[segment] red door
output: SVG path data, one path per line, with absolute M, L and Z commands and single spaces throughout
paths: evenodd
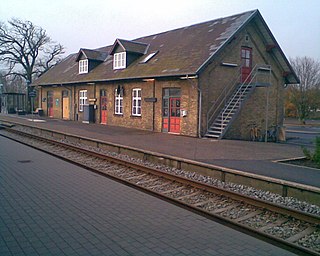
M 241 82 L 244 83 L 249 83 L 250 81 L 250 74 L 252 70 L 252 50 L 251 48 L 243 47 L 241 49 L 241 64 L 242 62 L 241 71 Z
M 170 98 L 169 109 L 170 109 L 169 114 L 169 127 L 168 131 L 174 133 L 180 133 L 180 98 Z
M 47 94 L 47 103 L 48 115 L 49 117 L 53 117 L 54 113 L 53 108 L 53 100 L 54 102 L 53 96 L 53 92 L 51 91 L 50 90 Z
M 101 124 L 107 124 L 107 97 L 105 96 L 101 96 L 101 105 L 100 103 L 101 107 Z

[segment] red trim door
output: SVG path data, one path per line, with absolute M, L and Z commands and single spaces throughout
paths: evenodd
M 54 113 L 53 108 L 53 101 L 54 101 L 53 97 L 53 93 L 52 91 L 48 91 L 47 96 L 47 107 L 48 115 L 49 117 L 53 117 Z
M 169 132 L 176 133 L 180 133 L 180 98 L 170 98 L 170 102 L 169 107 L 170 108 L 169 115 Z
M 241 82 L 244 83 L 249 83 L 250 81 L 250 76 L 252 69 L 252 50 L 251 48 L 243 47 L 241 49 L 241 64 L 242 62 L 241 71 Z
M 165 98 L 164 100 L 163 98 L 163 120 L 162 129 L 164 132 L 168 132 L 169 130 L 169 98 Z
M 101 105 L 100 103 L 101 107 L 101 124 L 107 124 L 107 97 L 105 96 L 101 96 Z

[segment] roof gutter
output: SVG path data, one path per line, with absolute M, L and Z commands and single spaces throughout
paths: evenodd
M 179 79 L 183 76 L 185 80 L 187 76 L 189 79 L 198 77 L 197 76 L 197 75 L 193 73 L 189 73 L 191 74 L 179 74 L 165 75 L 161 75 L 151 76 L 153 75 L 137 77 L 120 78 L 108 79 L 88 80 L 80 81 L 62 82 L 50 83 L 48 84 L 44 83 L 34 84 L 37 86 L 49 86 L 60 85 L 64 84 L 67 85 L 71 85 L 87 83 L 92 83 L 111 82 L 118 82 L 132 80 L 137 80 L 163 78 L 174 78 Z

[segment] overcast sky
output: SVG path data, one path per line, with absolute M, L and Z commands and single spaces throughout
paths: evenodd
M 116 38 L 131 39 L 158 33 L 190 25 L 255 9 L 259 10 L 272 32 L 287 57 L 308 56 L 320 60 L 320 0 L 160 0 L 156 1 L 150 0 L 1 0 L 0 7 L 0 21 L 6 21 L 13 17 L 29 20 L 35 24 L 42 27 L 52 39 L 62 44 L 66 49 L 66 54 L 77 52 L 81 48 L 87 48 L 92 49 L 113 44 Z

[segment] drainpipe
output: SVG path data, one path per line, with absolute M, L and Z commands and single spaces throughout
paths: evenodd
M 185 79 L 189 81 L 191 83 L 192 87 L 197 89 L 199 96 L 199 100 L 198 117 L 198 137 L 201 138 L 201 125 L 202 107 L 202 91 L 199 87 L 199 79 L 198 81 L 198 85 L 197 83 L 196 87 L 194 83 L 192 83 L 191 79 L 198 79 L 198 77 L 197 75 L 191 76 L 187 75 L 184 77 L 179 78 L 181 79 Z
M 155 129 L 155 102 L 153 102 L 153 116 L 152 131 L 156 130 Z M 153 98 L 155 98 L 155 79 L 153 79 Z
M 153 101 L 152 104 L 152 131 L 156 130 L 155 129 L 155 101 Z M 143 82 L 152 82 L 153 89 L 153 93 L 152 96 L 154 100 L 155 98 L 155 79 L 153 78 L 149 78 L 147 79 L 142 79 Z
M 76 95 L 76 85 L 73 85 L 73 105 L 74 117 L 74 121 L 78 121 L 77 110 Z
M 38 101 L 39 99 L 38 105 L 40 109 L 44 109 L 42 107 L 42 97 L 43 91 L 42 90 L 42 86 L 40 86 L 40 95 L 38 95 Z
M 198 137 L 201 138 L 201 123 L 202 107 L 202 92 L 198 86 L 196 87 L 199 93 L 199 103 L 198 118 Z
M 268 142 L 268 120 L 269 104 L 269 86 L 267 87 L 266 96 L 266 114 L 265 112 L 266 117 L 264 118 L 266 118 L 265 125 L 265 142 Z

